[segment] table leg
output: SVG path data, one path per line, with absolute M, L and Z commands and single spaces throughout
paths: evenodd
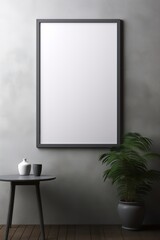
M 10 198 L 9 205 L 8 214 L 6 228 L 5 236 L 5 240 L 8 240 L 9 228 L 11 227 L 12 221 L 13 210 L 14 202 L 15 188 L 15 184 L 11 182 L 10 191 Z
M 39 184 L 40 186 L 39 182 L 35 184 L 36 188 L 36 192 L 38 205 L 39 213 L 40 220 L 41 234 L 41 239 L 44 240 L 45 240 L 44 224 L 43 217 L 42 204 L 41 200 L 40 189 Z

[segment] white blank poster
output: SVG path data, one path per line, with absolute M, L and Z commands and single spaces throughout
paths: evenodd
M 118 68 L 118 59 L 117 55 L 118 37 L 117 22 L 73 22 L 39 21 L 39 70 L 39 108 L 39 117 L 40 119 L 38 128 L 39 130 L 39 147 L 48 146 L 48 147 L 59 146 L 85 146 L 116 145 L 118 140 L 118 110 Z

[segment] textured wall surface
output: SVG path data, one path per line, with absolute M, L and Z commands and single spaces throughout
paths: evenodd
M 100 149 L 36 149 L 36 137 L 36 18 L 119 18 L 124 20 L 124 131 L 137 131 L 153 139 L 154 143 L 153 148 L 160 152 L 160 136 L 159 132 L 160 126 L 160 112 L 159 108 L 160 96 L 160 69 L 159 65 L 160 59 L 160 0 L 67 0 L 0 0 L 0 174 L 17 173 L 17 166 L 23 157 L 27 157 L 30 163 L 43 163 L 43 174 L 52 174 L 58 176 L 55 181 L 41 184 L 45 223 L 56 224 L 115 224 L 120 223 L 116 207 L 118 200 L 115 188 L 108 182 L 104 183 L 102 179 L 103 169 L 97 158 L 106 150 Z M 39 223 L 34 190 L 30 187 L 17 187 L 13 223 Z M 154 224 L 160 223 L 160 201 L 159 184 L 155 184 L 152 193 L 148 196 L 146 201 L 147 209 L 145 223 Z M 6 223 L 9 195 L 9 184 L 0 182 L 0 224 Z M 155 169 L 160 169 L 160 163 L 157 161 L 151 164 Z

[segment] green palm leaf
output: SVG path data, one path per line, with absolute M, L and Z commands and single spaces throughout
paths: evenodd
M 148 161 L 152 159 L 160 159 L 160 154 L 156 153 L 150 151 L 152 144 L 151 139 L 142 136 L 138 133 L 128 133 L 124 136 L 122 145 L 118 148 L 112 148 L 109 152 L 105 153 L 100 156 L 99 160 L 108 167 L 104 172 L 103 176 L 104 180 L 110 179 L 112 183 L 116 185 L 120 199 L 127 201 L 133 201 L 142 200 L 144 196 L 152 189 L 152 185 L 154 181 L 160 180 L 160 172 L 156 170 L 148 169 Z

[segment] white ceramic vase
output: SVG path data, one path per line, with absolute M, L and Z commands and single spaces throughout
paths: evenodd
M 21 161 L 18 165 L 18 170 L 20 175 L 24 175 L 25 176 L 30 174 L 31 168 L 31 163 L 30 165 L 25 157 L 22 161 L 22 163 Z

